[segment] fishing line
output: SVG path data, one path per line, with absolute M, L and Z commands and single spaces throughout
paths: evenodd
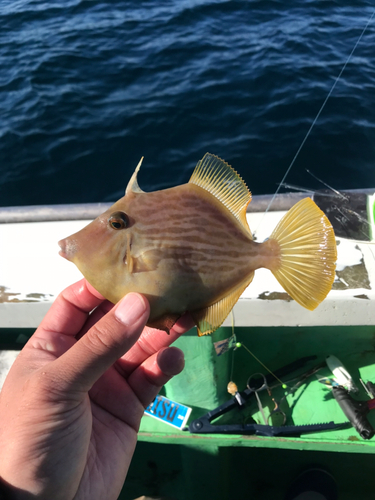
M 330 190 L 336 194 L 339 197 L 345 200 L 345 201 L 349 201 L 349 197 L 344 195 L 344 194 L 335 189 L 325 182 L 318 177 L 308 169 L 306 169 L 307 174 L 308 173 L 317 180 Z
M 355 211 L 351 210 L 344 206 L 340 209 L 337 205 L 336 210 L 342 215 L 343 219 L 341 220 L 335 217 L 338 222 L 344 227 L 345 224 L 344 221 L 349 221 L 348 214 L 353 216 L 357 218 L 360 222 L 367 225 L 367 226 L 371 226 L 370 222 L 359 214 Z M 310 171 L 311 170 L 305 169 L 309 174 L 333 192 L 340 198 L 346 201 L 350 201 L 350 198 L 343 193 L 341 193 L 322 180 Z M 368 234 L 361 229 L 359 230 L 365 238 L 364 242 L 368 238 Z M 373 244 L 373 242 L 367 242 L 365 243 Z M 322 193 L 319 194 L 322 195 Z
M 232 351 L 232 355 L 231 372 L 230 381 L 234 380 L 233 379 L 234 361 L 234 353 L 237 348 L 243 347 L 260 365 L 264 367 L 266 371 L 270 373 L 282 386 L 283 388 L 287 387 L 285 383 L 280 380 L 259 358 L 246 347 L 244 343 L 240 342 L 236 342 L 235 346 L 235 347 Z M 234 330 L 234 317 L 233 310 L 231 311 L 232 329 L 232 338 L 236 341 L 236 336 Z
M 375 15 L 375 10 L 374 10 L 368 20 L 349 55 L 334 82 L 312 123 L 309 128 L 304 138 L 294 156 L 281 181 L 265 211 L 259 224 L 257 229 L 259 228 L 266 214 L 269 210 L 275 199 L 281 187 L 285 185 L 285 181 L 310 134 L 321 114 L 341 77 L 360 42 L 373 18 Z M 281 384 L 283 388 L 287 387 L 258 357 L 247 348 L 247 346 L 240 342 L 236 342 L 235 349 L 232 350 L 231 375 L 230 380 L 233 380 L 234 362 L 234 352 L 237 348 L 242 347 L 268 372 Z M 234 321 L 233 310 L 232 313 L 232 339 L 236 341 L 236 337 L 234 331 Z M 255 237 L 257 230 L 253 234 Z
M 252 356 L 253 356 L 255 360 L 259 363 L 281 384 L 283 388 L 286 388 L 286 384 L 279 379 L 261 360 L 255 356 L 256 355 L 249 350 L 243 343 L 237 343 L 241 345 L 240 346 L 244 347 L 247 352 Z
M 231 368 L 231 372 L 230 381 L 234 380 L 233 379 L 234 363 L 234 355 L 235 349 L 232 350 Z M 234 330 L 234 317 L 233 308 L 231 311 L 232 329 L 232 337 L 236 342 L 236 336 Z
M 367 29 L 375 14 L 375 10 L 374 10 L 367 22 L 355 44 L 352 50 L 343 66 L 340 72 L 336 78 L 330 90 L 305 136 L 295 155 L 285 173 L 268 206 L 264 213 L 262 218 L 258 226 L 259 227 L 265 215 L 269 210 L 275 199 L 281 187 L 289 173 L 312 130 L 320 116 L 327 102 L 341 77 L 345 69 L 358 45 Z

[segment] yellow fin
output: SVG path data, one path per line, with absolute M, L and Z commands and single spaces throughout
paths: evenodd
M 150 327 L 150 328 L 154 328 L 159 330 L 163 330 L 168 334 L 170 334 L 170 330 L 172 329 L 174 325 L 181 315 L 179 315 L 169 314 L 155 320 L 154 320 L 146 325 Z
M 198 162 L 192 175 L 189 182 L 201 187 L 213 195 L 224 204 L 227 209 L 236 217 L 247 231 L 251 234 L 246 219 L 246 206 L 250 203 L 252 196 L 245 183 L 235 170 L 225 162 L 216 156 L 206 153 L 202 160 Z
M 229 292 L 230 293 L 222 299 L 208 307 L 203 309 L 193 311 L 189 311 L 193 318 L 197 326 L 198 337 L 199 336 L 210 334 L 220 327 L 240 297 L 243 292 L 251 282 L 255 273 L 253 272 L 246 279 Z
M 309 310 L 313 310 L 320 304 L 330 291 L 335 277 L 335 264 L 337 257 L 336 243 L 333 228 L 325 215 L 310 198 L 305 198 L 292 207 L 281 220 L 270 237 L 278 242 L 280 249 L 280 265 L 278 269 L 272 271 L 279 282 L 292 298 Z

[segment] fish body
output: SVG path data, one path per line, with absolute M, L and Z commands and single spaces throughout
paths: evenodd
M 127 293 L 134 291 L 144 294 L 150 303 L 149 325 L 168 331 L 184 312 L 189 311 L 197 323 L 199 335 L 210 333 L 220 326 L 244 290 L 252 280 L 256 269 L 266 267 L 277 275 L 281 271 L 287 275 L 286 281 L 290 280 L 288 269 L 290 257 L 283 256 L 284 240 L 291 237 L 276 233 L 263 244 L 254 241 L 246 220 L 246 208 L 251 199 L 251 194 L 238 174 L 226 163 L 213 155 L 207 154 L 198 164 L 189 183 L 160 191 L 145 193 L 139 188 L 137 180 L 138 166 L 129 183 L 124 197 L 82 230 L 60 242 L 61 255 L 74 262 L 89 282 L 111 302 L 116 303 Z M 293 245 L 299 275 L 292 285 L 283 286 L 303 305 L 313 309 L 329 291 L 334 277 L 336 250 L 333 230 L 325 216 L 310 199 L 306 199 L 288 223 L 297 237 L 297 244 Z M 324 282 L 323 290 L 317 294 L 316 290 L 308 292 L 310 296 L 304 298 L 306 282 L 314 276 L 316 289 L 317 282 Z M 311 226 L 313 219 L 316 226 L 305 235 L 299 226 Z M 281 224 L 281 233 L 286 231 Z

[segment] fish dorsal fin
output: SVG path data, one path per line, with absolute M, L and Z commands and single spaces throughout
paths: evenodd
M 220 327 L 240 297 L 243 292 L 251 282 L 255 273 L 253 271 L 252 274 L 231 290 L 229 294 L 217 302 L 206 308 L 193 311 L 189 311 L 197 326 L 198 336 L 210 334 Z
M 125 194 L 129 194 L 130 192 L 137 193 L 143 193 L 144 191 L 140 189 L 140 188 L 137 181 L 137 175 L 143 161 L 144 157 L 142 157 L 137 166 L 128 184 L 126 189 Z
M 218 199 L 240 222 L 246 230 L 250 232 L 246 218 L 246 209 L 252 198 L 251 194 L 243 180 L 231 166 L 216 156 L 209 153 L 206 153 L 202 160 L 198 162 L 192 175 L 189 182 L 194 184 L 206 190 Z

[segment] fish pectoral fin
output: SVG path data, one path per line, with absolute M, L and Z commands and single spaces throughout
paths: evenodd
M 203 188 L 217 198 L 238 220 L 246 230 L 251 234 L 246 217 L 246 209 L 252 198 L 251 193 L 242 179 L 234 169 L 228 164 L 216 156 L 209 153 L 206 153 L 202 160 L 198 162 L 192 175 L 189 182 Z
M 132 272 L 135 273 L 148 272 L 155 271 L 160 263 L 162 259 L 161 253 L 155 250 L 151 250 L 149 251 L 145 251 L 141 253 L 136 257 L 132 256 L 133 262 Z
M 193 311 L 189 311 L 193 318 L 197 326 L 197 332 L 199 336 L 210 334 L 220 327 L 240 297 L 243 292 L 251 282 L 254 276 L 254 271 L 251 275 L 246 277 L 246 279 L 230 291 L 228 295 L 221 299 L 217 302 L 203 309 Z
M 147 322 L 147 326 L 153 328 L 165 331 L 168 335 L 170 331 L 176 322 L 181 316 L 182 315 L 174 314 L 168 314 L 154 320 L 148 323 Z

